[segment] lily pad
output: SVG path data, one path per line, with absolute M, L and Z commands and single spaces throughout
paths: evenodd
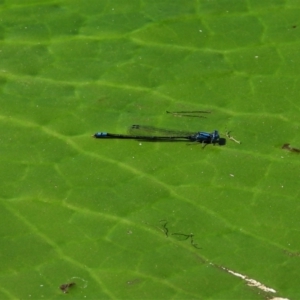
M 298 86 L 300 69 L 299 48 L 299 17 L 300 4 L 296 1 L 235 1 L 231 0 L 184 2 L 166 0 L 142 1 L 36 1 L 1 1 L 0 52 L 0 102 L 1 106 L 0 229 L 0 299 L 59 299 L 68 295 L 77 299 L 262 299 L 274 297 L 296 299 L 299 294 L 298 272 L 300 262 L 298 186 L 300 157 L 297 151 L 281 148 L 285 143 L 296 149 L 300 149 L 299 127 Z M 126 133 L 132 123 L 193 132 L 218 130 L 226 145 L 208 145 L 203 149 L 199 143 L 185 142 L 155 142 L 114 139 L 92 139 L 94 132 Z M 181 117 L 165 111 L 212 111 L 204 118 Z

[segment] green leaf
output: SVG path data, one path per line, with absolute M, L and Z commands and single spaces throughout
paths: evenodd
M 177 1 L 104 1 L 94 0 L 28 1 L 0 1 L 0 122 L 1 150 L 0 173 L 0 263 L 0 299 L 61 299 L 67 291 L 71 297 L 78 299 L 261 299 L 276 297 L 296 299 L 299 294 L 298 272 L 300 260 L 298 187 L 300 156 L 295 149 L 300 149 L 298 91 L 300 67 L 299 50 L 299 23 L 300 3 L 290 0 L 263 1 L 203 0 L 191 2 Z M 194 132 L 219 130 L 222 137 L 227 139 L 225 146 L 207 145 L 204 149 L 195 142 L 154 142 L 114 139 L 92 139 L 94 132 L 126 133 L 132 123 Z M 181 117 L 164 112 L 206 110 L 205 118 Z M 228 131 L 241 145 L 225 135 Z M 288 142 L 290 148 L 281 149 Z

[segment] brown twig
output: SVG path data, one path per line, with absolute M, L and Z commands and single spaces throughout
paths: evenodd
M 287 143 L 283 145 L 282 148 L 283 149 L 287 150 L 291 152 L 293 152 L 300 153 L 300 149 L 295 148 L 290 146 L 290 145 L 291 144 Z

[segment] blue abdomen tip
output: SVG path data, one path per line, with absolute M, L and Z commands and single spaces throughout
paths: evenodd
M 98 132 L 94 134 L 94 137 L 99 138 L 108 136 L 107 135 L 107 133 L 105 132 Z

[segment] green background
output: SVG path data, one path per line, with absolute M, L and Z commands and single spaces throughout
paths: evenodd
M 299 299 L 300 242 L 299 237 L 299 200 L 300 155 L 280 149 L 285 142 L 300 148 L 299 130 L 300 18 L 300 2 L 293 0 L 213 0 L 177 1 L 69 0 L 60 1 L 22 0 L 1 0 L 0 5 L 0 239 L 0 299 L 61 299 L 67 296 L 58 288 L 62 283 L 75 282 L 69 293 L 72 298 L 85 299 L 268 299 L 273 296 Z M 98 130 L 124 134 L 132 123 L 193 131 L 211 131 L 218 128 L 223 138 L 228 129 L 241 144 L 228 140 L 224 147 L 208 145 L 203 151 L 200 145 L 115 140 L 97 140 L 90 137 Z M 179 118 L 165 114 L 165 110 L 212 110 L 208 118 Z M 230 270 L 258 281 L 277 292 L 266 293 L 225 270 Z M 171 233 L 193 234 L 194 248 L 191 240 Z

